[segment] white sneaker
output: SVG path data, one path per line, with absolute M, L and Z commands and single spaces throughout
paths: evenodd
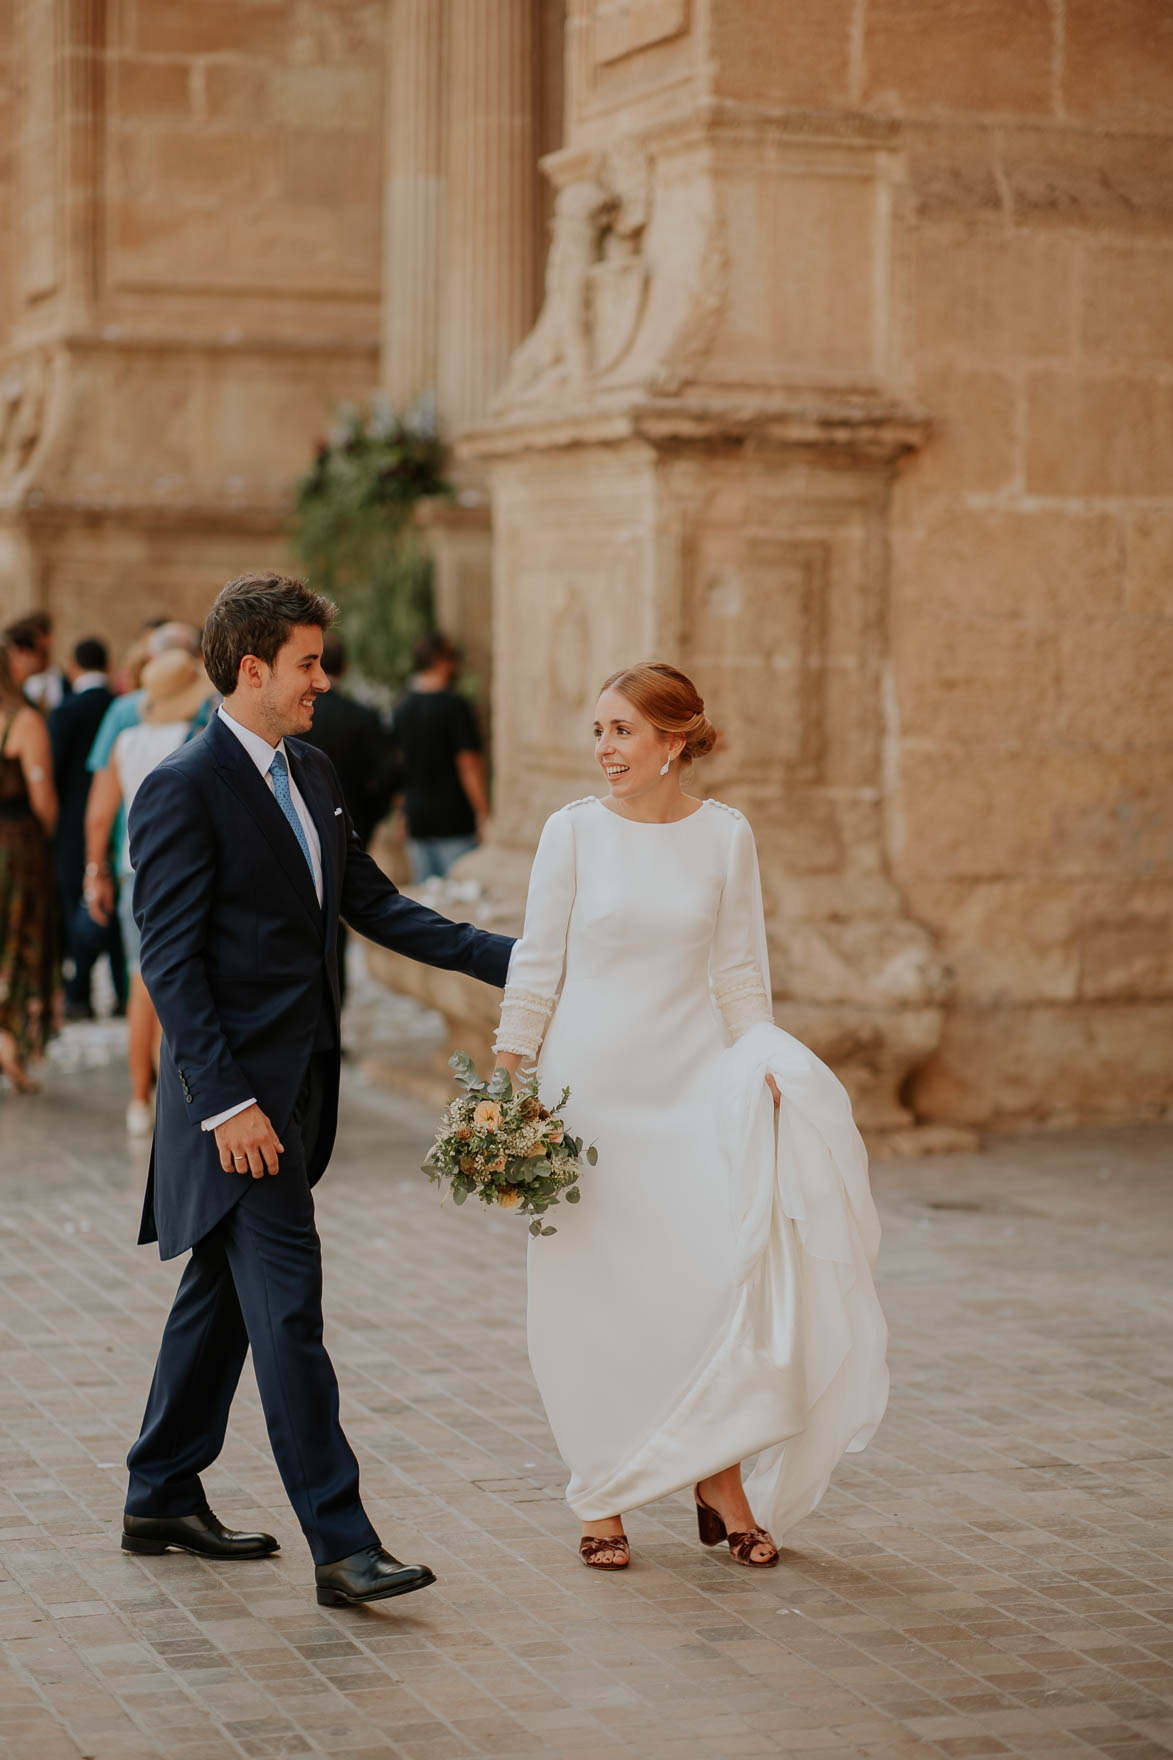
M 154 1129 L 154 1109 L 148 1103 L 132 1099 L 127 1108 L 126 1117 L 126 1128 L 129 1134 L 136 1136 L 146 1135 Z

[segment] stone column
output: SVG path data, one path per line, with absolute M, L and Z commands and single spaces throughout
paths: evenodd
M 438 323 L 443 246 L 444 172 L 444 97 L 442 80 L 445 10 L 442 0 L 390 0 L 387 35 L 387 111 L 381 347 L 381 381 L 401 408 L 437 387 Z
M 448 434 L 483 416 L 505 376 L 511 354 L 534 322 L 538 287 L 538 21 L 534 0 L 449 0 L 446 242 L 440 352 L 440 414 Z

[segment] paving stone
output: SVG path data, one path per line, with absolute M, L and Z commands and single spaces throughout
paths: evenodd
M 1153 1756 L 1173 1752 L 1173 1535 L 1169 1491 L 1173 1396 L 1167 1344 L 1173 1132 L 1161 1127 L 996 1140 L 979 1156 L 880 1164 L 874 1175 L 886 1231 L 880 1286 L 892 1326 L 893 1406 L 871 1449 L 845 1462 L 820 1510 L 786 1538 L 780 1568 L 760 1577 L 698 1547 L 687 1495 L 630 1515 L 634 1565 L 623 1576 L 593 1577 L 580 1566 L 559 1463 L 530 1377 L 524 1349 L 524 1231 L 508 1219 L 443 1208 L 418 1171 L 431 1120 L 346 1067 L 339 1148 L 318 1200 L 326 1263 L 327 1331 L 369 1505 L 392 1551 L 432 1562 L 440 1582 L 424 1595 L 363 1610 L 317 1608 L 308 1556 L 280 1488 L 251 1382 L 243 1382 L 224 1455 L 207 1480 L 224 1519 L 276 1532 L 283 1548 L 272 1560 L 233 1566 L 122 1554 L 117 1546 L 125 1467 L 178 1268 L 133 1245 L 147 1149 L 124 1138 L 120 1026 L 71 1026 L 57 1043 L 41 1097 L 0 1096 L 0 1754 L 28 1760 L 240 1760 L 241 1756 L 347 1756 L 351 1760 L 465 1760 L 476 1755 L 697 1760 L 808 1753 L 824 1760 L 912 1760 L 912 1756 Z M 360 982 L 346 1032 L 351 1044 L 423 1042 L 434 1027 Z

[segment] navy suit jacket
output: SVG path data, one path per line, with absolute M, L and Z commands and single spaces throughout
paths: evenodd
M 159 764 L 138 788 L 129 817 L 130 855 L 135 874 L 134 911 L 142 933 L 142 974 L 163 1027 L 154 1136 L 140 1242 L 158 1240 L 161 1258 L 172 1258 L 203 1238 L 243 1195 L 247 1182 L 221 1168 L 213 1132 L 202 1132 L 200 1121 L 255 1097 L 282 1138 L 326 1014 L 335 1066 L 317 1142 L 307 1146 L 311 1184 L 320 1177 L 330 1156 L 337 1120 L 339 1007 L 337 935 L 339 917 L 368 938 L 416 960 L 503 986 L 513 940 L 456 923 L 401 895 L 362 848 L 352 828 L 336 773 L 326 756 L 298 739 L 285 741 L 290 771 L 315 820 L 321 844 L 324 902 L 319 908 L 309 867 L 290 825 L 252 759 L 230 729 L 215 715 L 204 731 Z

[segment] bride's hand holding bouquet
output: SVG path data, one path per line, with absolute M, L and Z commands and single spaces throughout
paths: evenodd
M 512 1070 L 501 1062 L 488 1083 L 481 1079 L 467 1053 L 457 1052 L 448 1061 L 465 1093 L 450 1102 L 422 1168 L 434 1184 L 449 1183 L 454 1203 L 460 1205 L 474 1194 L 485 1204 L 529 1215 L 531 1235 L 551 1235 L 557 1231 L 540 1219 L 555 1202 L 578 1203 L 582 1161 L 595 1166 L 598 1151 L 569 1134 L 560 1115 L 570 1093 L 566 1088 L 553 1111 L 541 1102 L 536 1074 L 515 1085 L 520 1058 Z

